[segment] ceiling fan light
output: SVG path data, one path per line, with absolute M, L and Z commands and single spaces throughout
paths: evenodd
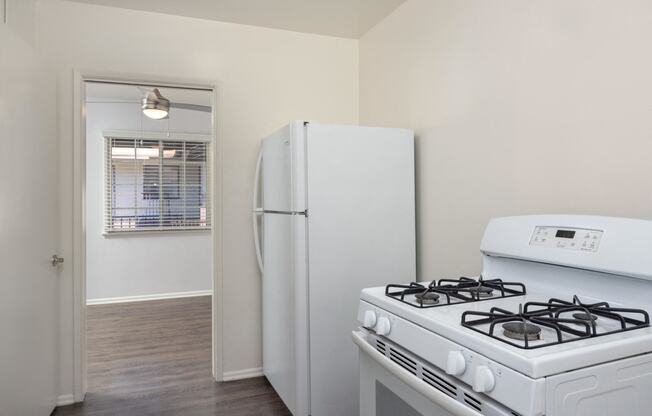
M 169 114 L 170 102 L 167 98 L 163 97 L 158 89 L 159 88 L 155 88 L 147 94 L 142 100 L 142 110 L 144 114 L 148 117 L 152 119 L 158 120 L 166 118 Z
M 159 120 L 168 117 L 168 111 L 160 109 L 152 108 L 143 108 L 143 113 L 148 117 L 155 120 Z

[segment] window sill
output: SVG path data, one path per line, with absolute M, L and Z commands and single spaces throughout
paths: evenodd
M 184 234 L 182 235 L 191 234 L 199 234 L 210 233 L 213 229 L 210 227 L 202 227 L 204 228 L 190 229 L 166 230 L 141 230 L 125 231 L 103 232 L 102 236 L 106 238 L 134 237 L 145 236 L 163 235 L 170 236 L 168 235 Z

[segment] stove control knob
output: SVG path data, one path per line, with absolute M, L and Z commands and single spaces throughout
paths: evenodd
M 368 310 L 364 312 L 363 326 L 366 328 L 373 328 L 376 324 L 377 318 L 376 313 L 372 310 Z
M 473 391 L 480 393 L 485 393 L 489 392 L 493 390 L 495 386 L 495 379 L 494 375 L 490 369 L 486 366 L 480 366 L 476 368 L 475 375 L 473 382 Z
M 465 372 L 466 364 L 465 359 L 461 351 L 450 351 L 448 354 L 446 370 L 446 373 L 450 375 L 457 376 L 461 375 Z
M 386 317 L 379 317 L 375 329 L 376 334 L 383 336 L 385 336 L 389 334 L 391 330 L 391 325 L 389 319 Z

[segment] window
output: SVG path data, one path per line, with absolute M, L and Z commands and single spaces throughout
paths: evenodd
M 105 232 L 110 233 L 141 231 L 165 231 L 203 229 L 210 229 L 208 157 L 209 144 L 205 141 L 141 139 L 107 136 L 105 149 L 106 175 Z

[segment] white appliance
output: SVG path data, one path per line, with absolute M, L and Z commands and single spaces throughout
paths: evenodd
M 294 416 L 348 416 L 358 414 L 357 350 L 350 340 L 350 332 L 358 326 L 354 316 L 358 305 L 358 294 L 362 288 L 383 283 L 397 276 L 407 280 L 415 279 L 415 231 L 414 138 L 411 130 L 319 124 L 295 121 L 264 139 L 257 169 L 254 193 L 254 234 L 258 258 L 262 273 L 263 355 L 264 373 Z M 262 175 L 262 206 L 258 201 L 258 177 Z M 262 246 L 259 242 L 259 220 L 262 225 Z
M 483 275 L 474 279 L 455 279 L 371 288 L 362 291 L 357 317 L 362 327 L 352 334 L 360 350 L 361 416 L 397 415 L 534 416 L 648 416 L 652 414 L 652 332 L 647 311 L 652 311 L 652 221 L 603 217 L 554 215 L 513 217 L 493 219 L 488 226 L 481 244 Z

